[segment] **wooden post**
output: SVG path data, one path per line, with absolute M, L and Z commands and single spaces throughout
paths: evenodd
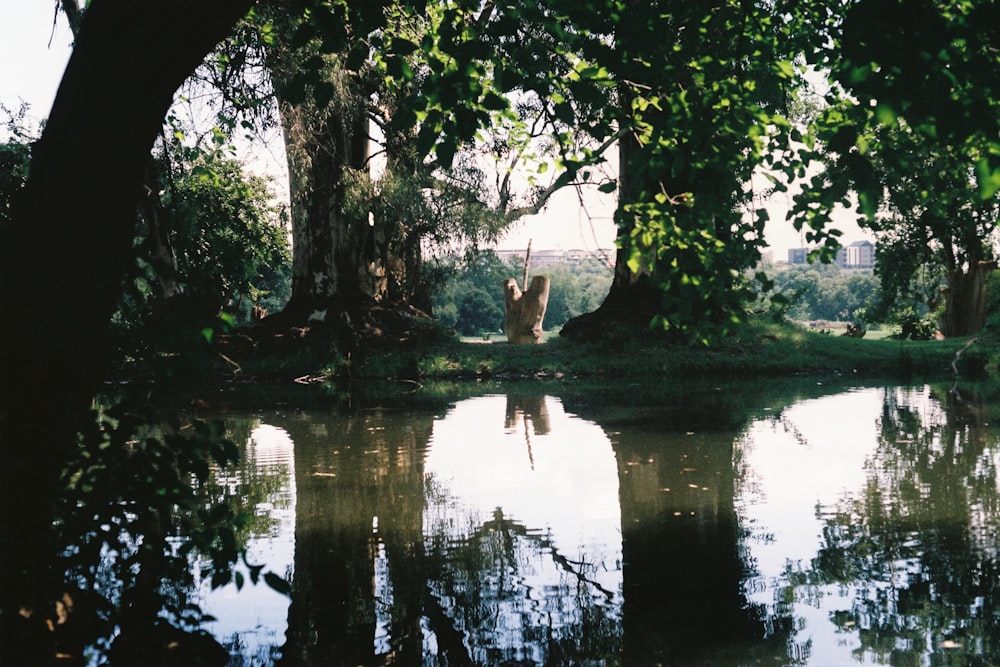
M 528 283 L 529 267 L 531 251 L 531 242 L 530 238 L 527 247 L 522 280 L 521 284 L 521 288 L 523 291 L 527 291 L 529 287 Z

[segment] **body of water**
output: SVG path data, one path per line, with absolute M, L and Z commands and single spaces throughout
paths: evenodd
M 228 416 L 235 432 L 247 433 L 245 464 L 225 478 L 232 493 L 254 497 L 256 518 L 248 543 L 248 558 L 289 579 L 294 591 L 288 598 L 262 584 L 202 590 L 203 609 L 218 619 L 206 627 L 231 650 L 234 665 L 819 665 L 1000 665 L 1000 435 L 985 410 L 955 403 L 926 385 L 814 391 L 780 406 L 733 406 L 729 396 L 716 395 L 693 410 L 681 403 L 651 407 L 523 393 L 496 394 L 462 400 L 439 412 L 373 410 L 347 414 L 280 412 Z

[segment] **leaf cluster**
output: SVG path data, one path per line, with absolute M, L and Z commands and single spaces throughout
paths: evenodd
M 809 180 L 796 204 L 796 226 L 815 228 L 817 241 L 826 238 L 822 232 L 833 204 L 857 207 L 869 227 L 885 236 L 879 246 L 901 245 L 899 257 L 909 251 L 933 258 L 949 270 L 962 269 L 991 255 L 989 247 L 1000 205 L 1000 125 L 997 96 L 1000 55 L 996 30 L 998 8 L 995 3 L 972 0 L 956 3 L 940 3 L 929 0 L 903 3 L 892 0 L 863 0 L 852 5 L 832 38 L 843 57 L 829 65 L 833 84 L 826 96 L 824 108 L 810 122 L 802 137 L 808 149 L 802 156 L 803 163 L 813 160 L 825 166 Z
M 291 257 L 284 209 L 275 204 L 268 184 L 264 179 L 246 173 L 238 161 L 215 148 L 209 150 L 176 146 L 172 165 L 162 165 L 170 171 L 164 183 L 162 203 L 170 218 L 170 237 L 177 261 L 178 276 L 188 289 L 216 308 L 231 307 L 243 296 L 254 303 L 281 285 L 282 273 L 287 278 Z

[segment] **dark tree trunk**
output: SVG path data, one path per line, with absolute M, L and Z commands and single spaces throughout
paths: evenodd
M 329 665 L 420 664 L 421 646 L 420 621 L 429 601 L 423 537 L 424 489 L 424 452 L 433 427 L 429 418 L 417 418 L 408 423 L 383 422 L 376 412 L 362 417 L 320 422 L 299 415 L 281 424 L 295 443 L 295 466 L 297 497 L 294 581 L 295 593 L 290 606 L 282 666 Z M 391 657 L 376 654 L 373 644 L 379 604 L 384 617 L 390 616 Z M 336 448 L 320 446 L 314 434 L 319 430 L 336 435 L 343 445 Z M 372 575 L 379 557 L 388 558 L 390 580 L 380 580 Z M 386 607 L 384 595 L 391 590 L 393 604 Z M 372 461 L 383 462 L 374 475 Z
M 282 109 L 289 168 L 292 215 L 293 247 L 292 297 L 286 309 L 296 317 L 332 318 L 342 313 L 355 313 L 363 306 L 379 300 L 386 290 L 385 269 L 379 257 L 376 229 L 365 216 L 347 211 L 345 207 L 345 179 L 353 172 L 360 174 L 366 171 L 369 156 L 367 116 L 361 112 L 319 110 L 311 108 L 309 103 L 295 105 L 284 103 Z
M 151 148 L 176 89 L 252 4 L 249 0 L 180 0 L 166 7 L 127 0 L 94 0 L 87 12 L 41 139 L 34 146 L 28 183 L 18 198 L 12 222 L 0 229 L 0 285 L 5 312 L 0 343 L 0 420 L 2 529 L 0 548 L 4 555 L 2 602 L 5 621 L 18 604 L 52 584 L 51 514 L 61 469 L 76 445 L 76 433 L 108 367 L 110 346 L 107 325 L 120 295 L 121 282 L 133 259 L 132 246 L 138 204 Z M 5 654 L 15 649 L 1 640 Z
M 625 211 L 625 205 L 636 201 L 645 185 L 642 181 L 641 149 L 631 135 L 624 135 L 618 143 L 619 159 L 619 202 L 616 214 L 619 248 L 616 254 L 614 278 L 608 294 L 597 310 L 571 319 L 561 329 L 560 335 L 584 340 L 598 338 L 608 331 L 609 325 L 618 324 L 631 328 L 648 326 L 655 315 L 659 312 L 662 296 L 647 272 L 635 272 L 628 266 L 629 252 L 627 248 L 632 225 Z M 629 99 L 627 89 L 620 86 L 620 93 L 624 99 Z
M 712 75 L 742 78 L 749 52 L 757 47 L 733 39 L 732 22 L 740 19 L 743 5 L 712 0 L 708 3 L 648 3 L 626 0 L 630 20 L 620 23 L 614 41 L 619 52 L 617 114 L 624 129 L 637 122 L 634 132 L 623 132 L 619 142 L 619 199 L 616 217 L 619 233 L 615 275 L 609 294 L 598 311 L 569 321 L 561 332 L 572 337 L 598 337 L 615 325 L 646 328 L 658 318 L 677 335 L 684 336 L 727 322 L 742 305 L 735 277 L 759 259 L 756 227 L 742 225 L 739 207 L 745 198 L 744 185 L 754 169 L 746 134 L 751 124 L 737 114 L 717 114 L 715 98 L 705 93 L 699 76 L 689 65 L 693 57 L 708 56 L 727 65 Z M 683 91 L 689 93 L 683 114 L 650 105 L 640 112 L 633 105 L 638 95 L 665 98 Z M 629 265 L 635 247 L 640 251 L 642 262 L 636 269 Z M 762 88 L 760 105 L 775 102 Z M 749 156 L 745 160 L 723 161 L 719 156 Z M 644 139 L 644 126 L 658 129 Z M 657 69 L 644 66 L 648 62 L 661 63 Z
M 985 326 L 988 293 L 986 284 L 989 273 L 996 269 L 996 262 L 980 261 L 971 266 L 967 273 L 957 269 L 948 272 L 947 277 L 948 290 L 943 318 L 941 324 L 942 333 L 949 337 L 967 336 L 976 333 Z

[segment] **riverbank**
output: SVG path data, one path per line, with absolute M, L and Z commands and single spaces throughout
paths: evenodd
M 732 378 L 814 375 L 845 375 L 904 378 L 916 375 L 952 376 L 956 368 L 962 377 L 978 378 L 997 368 L 1000 346 L 992 334 L 970 339 L 920 341 L 870 340 L 825 334 L 786 324 L 747 324 L 712 347 L 679 345 L 649 333 L 609 336 L 599 344 L 569 341 L 558 337 L 538 346 L 517 346 L 498 341 L 477 344 L 465 343 L 450 335 L 431 336 L 399 345 L 374 347 L 363 353 L 342 354 L 327 341 L 304 339 L 300 345 L 263 354 L 244 354 L 227 371 L 235 382 L 366 383 L 383 381 L 408 382 L 514 379 L 575 378 L 584 379 Z

